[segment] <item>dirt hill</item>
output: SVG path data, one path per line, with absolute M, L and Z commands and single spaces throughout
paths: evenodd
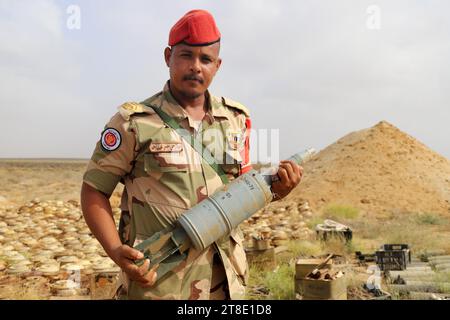
M 350 133 L 317 154 L 310 161 L 304 165 L 305 173 L 302 183 L 294 193 L 291 198 L 300 198 L 308 200 L 313 209 L 318 210 L 329 204 L 343 204 L 357 207 L 367 212 L 422 212 L 450 214 L 450 160 L 436 153 L 420 142 L 397 128 L 386 121 L 382 121 L 373 127 L 359 131 Z

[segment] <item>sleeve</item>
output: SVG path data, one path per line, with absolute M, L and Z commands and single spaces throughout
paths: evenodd
M 134 132 L 130 126 L 130 122 L 125 120 L 118 112 L 109 122 L 105 127 L 96 146 L 85 173 L 83 177 L 83 181 L 92 187 L 108 196 L 110 196 L 121 179 L 131 171 L 133 162 L 136 155 L 136 137 Z

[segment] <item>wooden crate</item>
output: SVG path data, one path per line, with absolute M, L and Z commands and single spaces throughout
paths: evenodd
M 334 280 L 327 280 L 305 279 L 295 279 L 295 292 L 300 294 L 304 300 L 347 300 L 347 280 L 345 275 L 341 277 Z
M 307 274 L 314 270 L 319 264 L 323 262 L 323 259 L 297 259 L 296 264 L 295 269 L 296 267 L 295 278 L 297 279 L 301 279 L 305 278 Z M 330 259 L 330 261 L 321 269 L 331 269 L 332 263 L 332 259 Z

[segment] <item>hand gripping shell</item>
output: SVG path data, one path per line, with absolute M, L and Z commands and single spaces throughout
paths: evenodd
M 271 202 L 273 198 L 270 186 L 276 178 L 277 167 L 264 171 L 266 174 L 251 170 L 237 178 L 228 184 L 223 186 L 210 197 L 199 203 L 184 213 L 177 221 L 177 226 L 160 232 L 134 247 L 144 253 L 145 257 L 149 259 L 151 267 L 159 263 L 158 273 L 158 279 L 164 274 L 186 258 L 186 251 L 191 245 L 202 251 L 217 240 L 231 233 L 238 225 Z M 288 159 L 300 165 L 314 154 L 314 149 L 308 149 L 303 152 L 294 155 Z

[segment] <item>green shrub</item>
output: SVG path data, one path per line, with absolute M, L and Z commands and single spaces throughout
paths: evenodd
M 270 299 L 283 300 L 291 300 L 295 299 L 294 284 L 294 278 L 295 268 L 293 264 L 281 264 L 275 271 L 271 272 L 267 272 L 264 279 L 264 285 L 268 288 L 270 295 Z

